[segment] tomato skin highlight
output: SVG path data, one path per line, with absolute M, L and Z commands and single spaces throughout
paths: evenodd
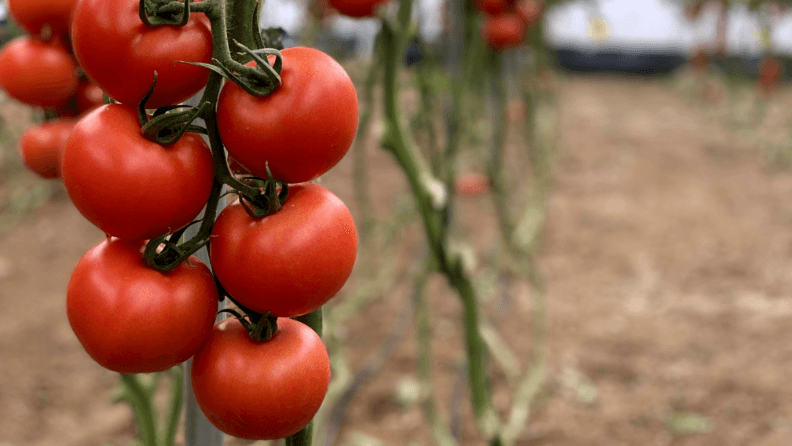
M 121 373 L 151 373 L 165 370 L 183 362 L 195 354 L 209 338 L 216 316 L 218 295 L 213 276 L 207 266 L 194 256 L 169 273 L 162 273 L 146 266 L 142 257 L 143 242 L 117 239 L 106 239 L 88 251 L 78 262 L 68 285 L 66 302 L 68 319 L 75 334 L 89 355 L 104 368 Z
M 6 2 L 9 11 L 16 22 L 30 34 L 35 35 L 41 34 L 42 30 L 45 26 L 49 26 L 53 37 L 69 34 L 72 13 L 77 0 L 9 0 Z
M 220 213 L 215 223 L 210 244 L 210 256 L 215 275 L 229 293 L 244 306 L 261 313 L 269 312 L 276 317 L 292 317 L 306 314 L 320 307 L 338 292 L 351 274 L 357 253 L 357 233 L 351 214 L 342 201 L 328 190 L 314 183 L 290 185 L 289 196 L 280 211 L 262 219 L 255 220 L 248 215 L 238 201 L 228 206 Z
M 75 122 L 71 120 L 62 119 L 43 123 L 29 128 L 24 132 L 19 141 L 19 151 L 26 167 L 41 177 L 47 179 L 58 178 L 60 174 L 62 153 Z
M 204 68 L 176 62 L 181 61 L 210 63 L 212 51 L 212 38 L 209 22 L 204 14 L 193 14 L 185 27 L 168 26 L 150 27 L 143 24 L 138 15 L 139 0 L 79 0 L 74 12 L 72 38 L 75 54 L 86 74 L 114 99 L 127 105 L 136 106 L 149 90 L 154 79 L 154 71 L 158 72 L 157 85 L 154 93 L 147 104 L 147 108 L 155 108 L 184 101 L 202 89 L 208 80 L 209 71 Z
M 213 182 L 214 166 L 210 150 L 199 134 L 187 133 L 175 144 L 165 147 L 147 140 L 142 136 L 136 110 L 120 104 L 109 104 L 98 108 L 81 119 L 72 131 L 63 154 L 62 176 L 67 192 L 77 208 L 89 221 L 109 235 L 130 239 L 147 239 L 178 230 L 192 221 L 200 212 L 208 200 Z
M 309 48 L 297 47 L 282 50 L 283 60 L 282 85 L 270 95 L 260 98 L 248 94 L 232 82 L 225 83 L 218 101 L 217 116 L 220 135 L 230 155 L 257 176 L 267 178 L 266 162 L 276 179 L 290 183 L 306 182 L 320 176 L 338 163 L 349 149 L 355 137 L 358 121 L 358 102 L 354 85 L 346 72 L 336 61 L 321 51 Z
M 524 41 L 526 34 L 526 26 L 524 20 L 517 14 L 511 13 L 507 13 L 496 16 L 492 16 L 485 19 L 482 26 L 482 36 L 489 47 L 496 51 L 500 51 L 518 46 Z
M 237 319 L 229 318 L 215 325 L 210 338 L 194 358 L 191 371 L 191 381 L 197 403 L 212 424 L 225 433 L 243 439 L 265 440 L 289 437 L 307 425 L 317 412 L 326 394 L 330 378 L 330 366 L 328 354 L 319 336 L 309 327 L 295 320 L 284 318 L 278 319 L 278 331 L 271 340 L 259 343 L 253 341 Z
M 75 92 L 78 85 L 77 66 L 71 56 L 65 48 L 58 44 L 45 42 L 26 37 L 18 37 L 7 44 L 0 52 L 0 86 L 10 96 L 19 101 L 32 106 L 47 107 L 56 107 L 65 104 Z
M 328 2 L 335 10 L 344 15 L 355 18 L 374 17 L 377 7 L 388 2 L 390 0 L 328 0 Z

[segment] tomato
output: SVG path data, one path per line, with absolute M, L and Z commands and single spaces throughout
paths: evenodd
M 75 117 L 99 107 L 103 105 L 104 97 L 104 93 L 98 85 L 89 81 L 81 81 L 78 86 L 75 94 L 70 99 L 66 105 L 56 108 L 55 111 L 61 116 Z
M 89 355 L 103 367 L 119 373 L 149 373 L 162 371 L 179 364 L 193 356 L 209 338 L 216 317 L 218 296 L 213 276 L 207 266 L 194 256 L 169 273 L 162 273 L 146 266 L 142 257 L 143 242 L 108 238 L 92 248 L 81 258 L 73 272 L 68 285 L 66 303 L 68 319 L 75 334 Z
M 20 138 L 19 148 L 24 164 L 31 170 L 43 178 L 57 178 L 60 174 L 61 156 L 67 140 L 74 125 L 74 121 L 68 120 L 58 120 L 43 123 L 27 129 Z
M 138 15 L 139 0 L 80 0 L 74 11 L 72 35 L 72 42 L 77 59 L 88 76 L 113 98 L 122 103 L 135 106 L 149 90 L 154 79 L 154 71 L 158 73 L 157 85 L 153 96 L 147 104 L 149 109 L 184 101 L 202 89 L 208 80 L 209 70 L 200 67 L 174 62 L 181 61 L 210 63 L 212 51 L 212 39 L 209 21 L 204 14 L 193 14 L 185 27 L 170 26 L 150 27 L 143 24 Z
M 377 7 L 388 2 L 390 0 L 328 0 L 329 5 L 342 14 L 347 16 L 356 18 L 369 17 L 374 17 Z
M 142 136 L 136 110 L 120 104 L 109 104 L 101 107 L 88 114 L 77 123 L 67 143 L 63 158 L 62 177 L 68 194 L 81 214 L 107 234 L 121 238 L 147 239 L 178 230 L 189 223 L 202 209 L 210 196 L 214 170 L 211 152 L 199 134 L 187 133 L 174 145 L 165 147 L 149 141 Z
M 782 69 L 780 64 L 774 57 L 767 57 L 760 61 L 758 82 L 760 89 L 765 96 L 769 96 L 775 89 L 781 74 Z
M 260 343 L 254 342 L 237 318 L 230 318 L 216 324 L 208 341 L 194 357 L 191 370 L 191 382 L 197 403 L 210 422 L 223 432 L 238 438 L 264 440 L 283 438 L 294 434 L 307 425 L 319 409 L 328 389 L 331 371 L 328 354 L 319 336 L 309 327 L 295 320 L 284 318 L 278 319 L 278 330 L 271 340 Z
M 355 87 L 344 69 L 327 54 L 311 48 L 297 47 L 283 50 L 282 85 L 269 96 L 258 98 L 248 94 L 231 81 L 225 84 L 218 100 L 217 117 L 220 134 L 229 154 L 257 176 L 267 178 L 266 162 L 276 179 L 292 183 L 309 181 L 324 173 L 340 161 L 349 149 L 355 137 L 358 121 L 358 105 Z
M 519 46 L 525 38 L 526 28 L 525 24 L 518 14 L 508 13 L 495 16 L 491 16 L 485 19 L 482 29 L 482 36 L 489 47 L 496 51 L 499 51 Z
M 528 28 L 533 28 L 541 18 L 543 10 L 543 2 L 536 0 L 521 0 L 516 6 L 516 12 L 522 19 Z
M 229 167 L 230 172 L 235 175 L 241 175 L 250 176 L 253 174 L 246 167 L 242 165 L 231 156 L 229 154 L 227 157 L 227 163 Z
M 705 70 L 708 66 L 708 60 L 709 58 L 705 50 L 699 48 L 691 59 L 691 63 L 695 69 L 700 71 Z
M 77 0 L 7 0 L 7 5 L 10 12 L 15 21 L 30 34 L 35 35 L 41 34 L 44 28 L 49 26 L 52 36 L 59 36 L 68 34 L 73 10 Z
M 351 214 L 342 201 L 329 191 L 315 184 L 307 183 L 290 186 L 289 195 L 282 208 L 275 214 L 256 220 L 250 217 L 239 202 L 232 203 L 221 212 L 215 223 L 210 244 L 210 257 L 216 276 L 230 294 L 244 306 L 261 313 L 271 312 L 274 317 L 291 317 L 306 314 L 320 307 L 338 292 L 351 274 L 357 251 L 357 233 Z
M 490 15 L 498 15 L 506 12 L 508 6 L 506 0 L 480 0 L 478 4 L 478 9 Z
M 78 85 L 77 66 L 67 50 L 59 44 L 52 44 L 26 37 L 19 37 L 8 43 L 0 52 L 0 86 L 13 98 L 28 105 L 44 107 L 55 107 L 65 104 L 74 93 Z
M 703 3 L 697 1 L 695 2 L 689 2 L 685 5 L 684 9 L 684 13 L 688 21 L 695 21 L 700 16 L 702 9 Z
M 457 194 L 461 196 L 473 196 L 480 195 L 489 191 L 491 184 L 489 177 L 479 173 L 468 173 L 462 175 L 457 179 L 455 187 Z

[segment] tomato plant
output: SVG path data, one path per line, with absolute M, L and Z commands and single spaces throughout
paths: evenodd
M 522 0 L 516 4 L 515 8 L 517 13 L 522 19 L 528 28 L 532 28 L 540 19 L 543 11 L 544 5 L 541 0 Z
M 43 178 L 56 178 L 60 176 L 62 151 L 74 125 L 74 121 L 65 119 L 46 122 L 28 129 L 22 135 L 19 142 L 19 148 L 24 164 L 31 170 Z
M 486 13 L 490 15 L 498 15 L 507 11 L 508 5 L 506 0 L 480 0 L 478 4 L 479 10 Z
M 266 97 L 253 97 L 233 82 L 226 83 L 218 99 L 217 116 L 220 135 L 230 155 L 257 176 L 267 178 L 267 164 L 275 178 L 291 183 L 299 183 L 314 179 L 336 165 L 346 153 L 354 140 L 358 121 L 358 105 L 355 87 L 344 69 L 332 58 L 320 51 L 310 48 L 297 47 L 280 51 L 283 57 L 282 86 Z M 253 61 L 247 66 L 256 66 Z
M 261 219 L 253 219 L 238 201 L 224 209 L 215 222 L 210 245 L 210 256 L 215 273 L 220 282 L 234 299 L 249 309 L 279 317 L 292 317 L 308 313 L 320 307 L 338 292 L 351 274 L 357 251 L 357 233 L 351 214 L 342 201 L 329 191 L 318 185 L 308 183 L 289 186 L 289 195 L 279 212 Z
M 44 107 L 56 107 L 65 104 L 75 92 L 78 84 L 77 67 L 67 50 L 61 45 L 54 42 L 50 43 L 41 41 L 28 37 L 19 37 L 8 43 L 0 52 L 0 86 L 13 98 L 28 105 Z
M 297 321 L 285 318 L 279 319 L 277 332 L 269 341 L 258 343 L 253 341 L 239 320 L 231 318 L 216 324 L 208 341 L 195 356 L 191 372 L 191 381 L 197 402 L 204 414 L 221 431 L 239 438 L 260 440 L 283 438 L 294 434 L 308 424 L 318 410 L 327 392 L 330 376 L 329 358 L 320 338 L 311 328 Z
M 9 11 L 16 22 L 29 33 L 33 35 L 37 35 L 42 34 L 47 27 L 53 37 L 68 34 L 73 10 L 77 0 L 8 0 L 7 4 Z
M 196 94 L 207 82 L 209 72 L 204 68 L 176 62 L 210 62 L 212 51 L 212 37 L 208 19 L 203 14 L 194 14 L 184 27 L 169 26 L 149 27 L 142 23 L 138 13 L 139 0 L 81 0 L 75 8 L 73 20 L 72 41 L 77 59 L 89 77 L 113 98 L 122 103 L 136 106 L 150 88 L 154 79 L 154 72 L 158 72 L 157 87 L 147 106 L 153 108 L 181 102 Z
M 192 257 L 189 263 L 183 263 L 170 273 L 165 274 L 147 267 L 141 256 L 142 242 L 108 238 L 91 249 L 80 259 L 69 281 L 66 300 L 67 314 L 73 331 L 89 355 L 103 367 L 122 373 L 150 373 L 164 370 L 179 364 L 194 355 L 210 336 L 215 319 L 218 295 L 212 273 L 198 258 Z
M 759 69 L 758 84 L 761 90 L 766 96 L 771 94 L 775 89 L 781 74 L 781 65 L 774 57 L 765 57 L 760 63 Z
M 484 21 L 482 27 L 482 36 L 489 47 L 496 51 L 500 51 L 519 46 L 524 40 L 526 36 L 526 26 L 524 20 L 517 14 L 511 13 L 507 13 L 496 16 L 487 17 Z
M 79 211 L 90 221 L 106 233 L 117 237 L 135 239 L 148 239 L 182 228 L 198 215 L 208 200 L 212 186 L 214 166 L 210 150 L 199 134 L 188 133 L 172 146 L 164 147 L 143 137 L 135 109 L 119 104 L 110 104 L 98 108 L 81 119 L 75 127 L 64 151 L 62 176 L 69 196 Z

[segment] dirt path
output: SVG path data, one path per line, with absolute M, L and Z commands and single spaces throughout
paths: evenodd
M 545 403 L 535 415 L 521 445 L 719 445 L 789 445 L 792 439 L 792 388 L 786 383 L 792 374 L 792 342 L 788 341 L 792 310 L 792 174 L 763 170 L 756 151 L 657 81 L 590 79 L 568 80 L 561 96 L 562 151 L 556 167 L 545 265 L 550 281 L 550 384 Z M 36 212 L 0 241 L 0 397 L 0 446 L 127 445 L 135 433 L 128 408 L 109 403 L 118 378 L 91 362 L 70 331 L 63 307 L 67 277 L 81 255 L 102 238 L 67 202 L 56 202 Z M 352 440 L 359 432 L 398 446 L 413 440 L 430 445 L 418 407 L 401 408 L 392 399 L 397 380 L 414 375 L 414 341 L 410 334 L 386 367 L 354 401 L 342 439 Z M 460 306 L 440 279 L 429 284 L 436 321 L 434 333 L 436 388 L 443 406 L 449 401 L 461 348 Z M 345 332 L 352 366 L 357 366 L 386 335 L 396 314 L 410 300 L 409 288 L 402 284 L 387 298 L 355 318 Z M 525 364 L 531 345 L 527 327 L 533 302 L 524 287 L 513 288 L 511 314 L 499 328 Z M 384 206 L 405 186 L 388 155 L 371 147 L 375 196 Z M 460 210 L 480 243 L 494 234 L 485 199 L 466 202 Z M 709 421 L 710 433 L 676 436 L 666 421 L 679 413 L 694 413 Z M 351 203 L 348 159 L 323 181 L 344 200 Z M 576 374 L 586 377 L 597 392 L 586 394 L 568 384 Z M 475 427 L 467 417 L 463 429 L 464 444 L 475 444 Z M 509 402 L 506 395 L 496 390 L 496 403 Z M 418 238 L 413 234 L 405 245 L 413 246 Z

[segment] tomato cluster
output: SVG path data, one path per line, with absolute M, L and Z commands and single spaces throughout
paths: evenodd
M 75 0 L 32 1 L 28 0 L 8 0 L 8 7 L 12 16 L 29 34 L 12 40 L 0 52 L 0 87 L 11 97 L 25 104 L 43 109 L 53 120 L 29 128 L 22 136 L 19 147 L 23 161 L 28 168 L 43 178 L 59 178 L 61 170 L 61 155 L 75 118 L 102 104 L 103 92 L 98 86 L 83 75 L 72 52 L 68 31 Z
M 357 252 L 357 234 L 351 214 L 339 197 L 312 181 L 336 165 L 350 148 L 357 130 L 358 104 L 354 85 L 344 69 L 329 56 L 313 48 L 252 49 L 239 45 L 253 60 L 245 65 L 231 58 L 228 36 L 212 36 L 218 30 L 225 30 L 226 2 L 145 2 L 138 0 L 19 0 L 10 4 L 13 13 L 31 33 L 44 29 L 50 40 L 34 38 L 12 43 L 0 53 L 0 84 L 9 94 L 32 105 L 69 110 L 69 99 L 80 105 L 77 66 L 113 100 L 69 121 L 48 122 L 22 136 L 23 151 L 38 154 L 27 163 L 45 177 L 60 177 L 78 211 L 108 236 L 79 259 L 68 285 L 66 301 L 70 326 L 88 354 L 102 366 L 120 373 L 161 372 L 194 356 L 191 379 L 197 402 L 211 422 L 228 434 L 247 439 L 276 439 L 295 434 L 311 420 L 325 396 L 330 378 L 329 358 L 319 336 L 308 326 L 291 318 L 315 312 L 339 291 L 352 272 Z M 218 300 L 230 298 L 240 310 L 226 310 L 238 317 L 215 324 Z M 185 230 L 204 208 L 208 214 L 195 237 L 180 242 Z M 224 183 L 238 195 L 215 219 Z M 191 254 L 207 244 L 213 270 Z M 199 106 L 175 105 L 204 89 Z M 22 86 L 19 73 L 35 70 L 34 81 Z M 41 146 L 57 146 L 58 150 L 36 153 Z M 51 64 L 42 69 L 31 61 L 41 59 Z M 62 42 L 72 43 L 76 60 L 71 55 Z M 191 124 L 199 116 L 207 128 Z M 198 132 L 209 134 L 209 145 Z
M 544 0 L 476 0 L 478 9 L 485 15 L 481 30 L 482 37 L 490 48 L 496 51 L 501 51 L 517 47 L 525 41 L 528 30 L 536 27 L 543 14 L 544 8 Z

